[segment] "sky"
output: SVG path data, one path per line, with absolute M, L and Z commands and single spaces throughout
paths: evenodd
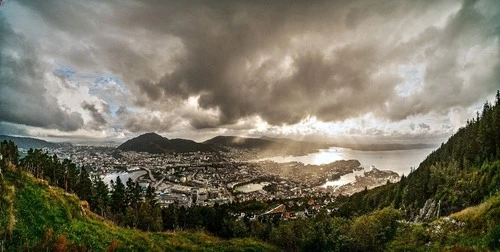
M 0 134 L 31 136 L 49 139 L 125 139 L 147 132 L 156 132 L 170 138 L 187 138 L 201 141 L 217 135 L 274 136 L 323 141 L 388 142 L 441 142 L 466 124 L 500 88 L 500 0 L 454 1 L 377 0 L 371 1 L 347 0 L 311 1 L 245 1 L 75 0 L 38 1 L 34 0 L 4 0 L 0 10 Z

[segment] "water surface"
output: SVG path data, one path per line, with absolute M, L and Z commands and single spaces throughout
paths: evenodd
M 236 187 L 235 190 L 245 193 L 253 192 L 256 191 L 260 190 L 265 186 L 270 184 L 267 182 L 263 182 L 261 183 L 252 183 Z
M 136 170 L 138 171 L 128 172 L 115 172 L 106 174 L 103 178 L 103 180 L 106 184 L 110 185 L 110 182 L 111 180 L 116 181 L 117 177 L 119 176 L 123 184 L 125 184 L 128 179 L 131 178 L 134 182 L 141 176 L 146 174 L 147 172 L 143 170 Z
M 404 150 L 382 151 L 364 151 L 347 149 L 347 148 L 332 147 L 328 149 L 321 149 L 317 152 L 301 156 L 278 156 L 256 160 L 256 161 L 271 160 L 279 163 L 292 162 L 301 162 L 305 164 L 313 164 L 317 165 L 330 163 L 334 161 L 354 159 L 359 160 L 363 167 L 368 168 L 373 165 L 380 170 L 391 170 L 398 173 L 400 175 L 410 173 L 410 167 L 417 167 L 425 158 L 429 154 L 435 149 L 433 148 Z

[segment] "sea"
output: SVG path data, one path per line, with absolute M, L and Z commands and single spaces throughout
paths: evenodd
M 134 182 L 141 176 L 146 174 L 147 172 L 143 170 L 135 170 L 137 171 L 127 172 L 115 172 L 109 173 L 104 176 L 102 178 L 104 182 L 110 186 L 111 186 L 111 181 L 116 181 L 117 177 L 120 177 L 121 180 L 124 185 L 130 177 Z
M 280 163 L 293 162 L 300 162 L 306 164 L 311 164 L 316 165 L 327 164 L 339 160 L 348 160 L 355 159 L 359 161 L 363 167 L 367 169 L 373 166 L 374 167 L 380 170 L 390 170 L 396 172 L 400 175 L 406 175 L 410 173 L 411 168 L 415 169 L 435 148 L 399 150 L 381 151 L 370 151 L 354 150 L 346 148 L 334 147 L 326 149 L 321 149 L 316 152 L 301 156 L 277 156 L 259 159 L 254 161 L 260 161 L 269 160 Z

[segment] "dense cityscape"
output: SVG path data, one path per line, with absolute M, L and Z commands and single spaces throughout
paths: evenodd
M 70 159 L 76 164 L 89 170 L 91 177 L 99 176 L 109 185 L 119 175 L 122 181 L 132 180 L 139 183 L 144 190 L 149 186 L 154 187 L 158 204 L 164 207 L 171 205 L 189 207 L 195 205 L 212 206 L 216 203 L 220 204 L 255 200 L 261 202 L 279 199 L 286 200 L 309 198 L 329 198 L 328 202 L 333 201 L 335 197 L 342 194 L 349 195 L 365 188 L 372 188 L 389 182 L 396 182 L 400 179 L 397 173 L 389 171 L 381 171 L 373 167 L 366 169 L 356 160 L 341 160 L 322 165 L 308 165 L 298 162 L 279 163 L 267 160 L 263 161 L 254 161 L 258 156 L 254 151 L 235 148 L 229 148 L 224 151 L 175 153 L 169 154 L 152 154 L 143 152 L 123 151 L 112 146 L 93 146 L 63 145 L 62 147 L 45 149 L 50 155 L 56 154 L 60 159 Z M 341 184 L 334 186 L 326 186 L 325 182 L 339 180 L 342 176 L 354 173 L 358 174 L 351 183 Z

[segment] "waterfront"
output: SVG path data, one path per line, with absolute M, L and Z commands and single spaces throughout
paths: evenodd
M 327 164 L 339 160 L 347 160 L 354 159 L 360 161 L 361 165 L 366 168 L 373 166 L 380 170 L 390 170 L 396 172 L 400 175 L 404 174 L 408 175 L 410 171 L 410 167 L 417 167 L 434 149 L 432 148 L 403 150 L 381 151 L 362 151 L 336 147 L 332 147 L 328 149 L 321 149 L 317 152 L 301 156 L 278 156 L 260 159 L 255 161 L 271 160 L 278 163 L 295 162 L 300 162 L 306 164 L 311 164 L 316 165 Z
M 247 193 L 262 190 L 264 186 L 271 184 L 267 182 L 263 182 L 261 183 L 252 183 L 239 186 L 235 188 L 235 190 L 240 192 Z
M 111 181 L 116 181 L 117 177 L 119 176 L 123 184 L 124 183 L 125 184 L 128 179 L 131 178 L 134 182 L 140 177 L 146 174 L 147 172 L 143 170 L 136 170 L 138 171 L 126 172 L 114 172 L 106 174 L 103 178 L 103 180 L 106 184 L 110 185 Z
M 155 189 L 158 199 L 165 204 L 183 205 L 189 208 L 192 204 L 211 205 L 216 201 L 220 204 L 235 201 L 243 202 L 253 200 L 263 202 L 276 199 L 285 199 L 309 197 L 329 197 L 341 194 L 349 195 L 366 187 L 371 188 L 384 184 L 388 181 L 396 181 L 400 178 L 394 173 L 383 171 L 369 172 L 375 170 L 393 170 L 401 174 L 407 174 L 411 166 L 415 167 L 432 149 L 392 151 L 358 151 L 341 148 L 322 149 L 308 155 L 267 158 L 276 162 L 263 162 L 243 161 L 256 154 L 251 151 L 233 148 L 229 151 L 164 154 L 154 154 L 139 152 L 120 151 L 112 147 L 66 146 L 51 151 L 58 156 L 70 157 L 79 166 L 88 167 L 91 175 L 101 175 L 105 183 L 110 185 L 111 180 L 115 181 L 118 175 L 124 184 L 129 179 L 151 184 Z M 185 197 L 191 197 L 194 188 L 202 197 L 195 203 L 191 202 Z M 268 182 L 269 188 L 259 182 Z M 368 169 L 372 165 L 378 169 Z

